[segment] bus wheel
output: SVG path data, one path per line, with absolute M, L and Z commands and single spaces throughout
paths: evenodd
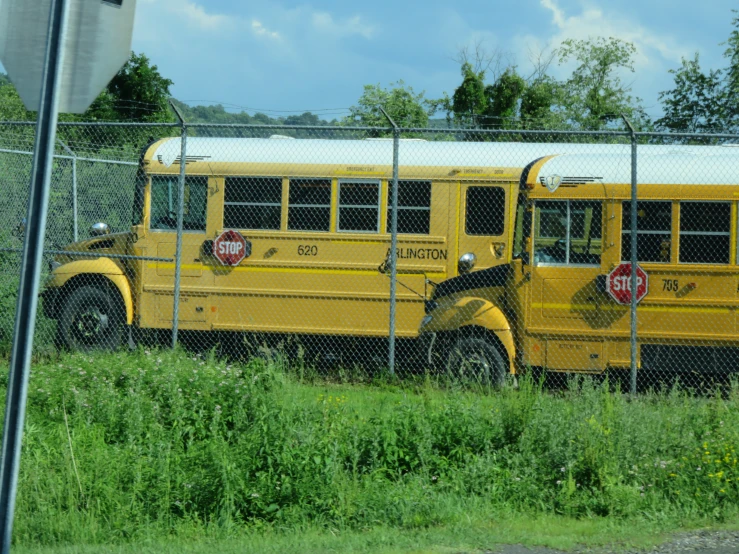
M 465 382 L 481 384 L 495 388 L 501 388 L 505 384 L 507 373 L 507 367 L 498 349 L 489 340 L 479 337 L 465 337 L 458 340 L 451 349 L 447 361 L 447 374 L 454 379 Z
M 67 298 L 63 306 L 58 324 L 58 339 L 62 346 L 74 350 L 82 350 L 86 351 L 99 349 L 108 350 L 116 349 L 121 343 L 122 334 L 123 314 L 117 298 L 110 292 L 94 286 L 86 286 L 73 291 Z

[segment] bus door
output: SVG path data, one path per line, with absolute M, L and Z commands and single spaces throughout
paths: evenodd
M 528 346 L 539 352 L 537 358 L 545 368 L 553 370 L 588 371 L 599 371 L 605 368 L 603 330 L 610 326 L 612 313 L 611 304 L 605 293 L 598 290 L 597 284 L 598 276 L 604 272 L 602 268 L 603 232 L 602 202 L 586 200 L 537 200 L 533 208 L 533 250 L 528 288 L 525 326 Z
M 475 260 L 472 269 L 477 270 L 499 265 L 508 257 L 505 250 L 508 246 L 507 234 L 508 222 L 507 195 L 511 195 L 511 189 L 509 185 L 497 185 L 478 183 L 463 183 L 459 186 L 460 196 L 458 203 L 459 209 L 459 227 L 457 232 L 458 240 L 457 248 L 458 260 L 466 254 L 473 254 Z
M 169 328 L 172 324 L 173 311 L 178 195 L 178 175 L 154 175 L 151 180 L 150 211 L 146 238 L 140 243 L 148 256 L 169 259 L 173 261 L 144 261 L 141 277 L 140 326 Z M 206 234 L 206 222 L 208 190 L 208 178 L 204 176 L 187 176 L 185 180 L 183 226 L 180 305 L 178 319 L 183 328 L 204 329 L 211 311 L 208 288 L 213 286 L 213 272 L 206 267 L 202 259 L 202 249 Z

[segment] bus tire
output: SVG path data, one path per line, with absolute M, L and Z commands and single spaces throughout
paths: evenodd
M 492 342 L 485 337 L 461 337 L 453 346 L 447 359 L 446 369 L 448 377 L 464 382 L 476 383 L 498 389 L 504 386 L 507 376 L 507 366 L 500 352 Z
M 85 286 L 72 291 L 67 297 L 61 309 L 58 325 L 58 340 L 61 346 L 68 349 L 85 351 L 98 350 L 113 350 L 119 347 L 122 339 L 123 313 L 119 300 L 111 290 L 105 290 L 96 286 Z

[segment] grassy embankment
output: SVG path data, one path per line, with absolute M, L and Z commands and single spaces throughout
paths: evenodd
M 73 355 L 34 365 L 30 386 L 29 407 L 14 532 L 20 551 L 59 551 L 64 545 L 121 545 L 115 552 L 159 552 L 167 540 L 178 553 L 214 550 L 214 540 L 219 551 L 320 551 L 333 548 L 343 551 L 391 551 L 438 546 L 473 549 L 507 541 L 566 547 L 578 542 L 597 544 L 613 540 L 643 544 L 657 533 L 694 525 L 733 525 L 739 513 L 739 465 L 739 390 L 717 399 L 683 394 L 643 395 L 633 401 L 586 381 L 566 392 L 542 392 L 527 380 L 517 389 L 494 394 L 439 389 L 428 383 L 411 385 L 330 383 L 259 364 L 238 367 L 181 353 L 140 351 L 113 355 Z

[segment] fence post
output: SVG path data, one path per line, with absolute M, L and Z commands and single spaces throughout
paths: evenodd
M 78 214 L 77 191 L 77 158 L 76 153 L 69 148 L 62 140 L 57 139 L 60 144 L 63 148 L 72 158 L 72 197 L 73 219 L 73 239 L 75 243 L 78 241 Z
M 41 92 L 37 120 L 27 213 L 27 225 L 24 239 L 10 363 L 8 374 L 2 447 L 0 459 L 0 551 L 4 554 L 10 552 L 14 512 L 16 498 L 23 432 L 41 272 L 50 190 L 50 183 L 55 141 L 64 53 L 62 46 L 65 42 L 71 2 L 64 0 L 52 0 L 48 3 L 50 12 L 42 75 Z
M 175 270 L 174 280 L 173 309 L 172 348 L 176 347 L 178 339 L 178 327 L 179 307 L 181 276 L 182 241 L 184 208 L 184 196 L 186 164 L 186 151 L 187 127 L 184 119 L 181 113 L 174 103 L 170 102 L 173 109 L 181 124 L 181 142 L 180 169 L 178 185 L 177 230 L 176 235 Z
M 630 391 L 632 395 L 636 394 L 637 384 L 637 272 L 638 259 L 637 254 L 637 139 L 635 130 L 629 120 L 622 114 L 623 119 L 631 133 L 631 195 L 630 218 L 631 275 L 630 329 Z
M 400 130 L 394 121 L 381 106 L 379 108 L 392 126 L 393 130 L 393 173 L 391 187 L 391 241 L 389 261 L 391 273 L 390 278 L 389 342 L 389 350 L 388 359 L 389 371 L 391 375 L 395 375 L 395 333 L 396 321 L 397 259 L 397 229 L 398 195 L 398 175 Z

